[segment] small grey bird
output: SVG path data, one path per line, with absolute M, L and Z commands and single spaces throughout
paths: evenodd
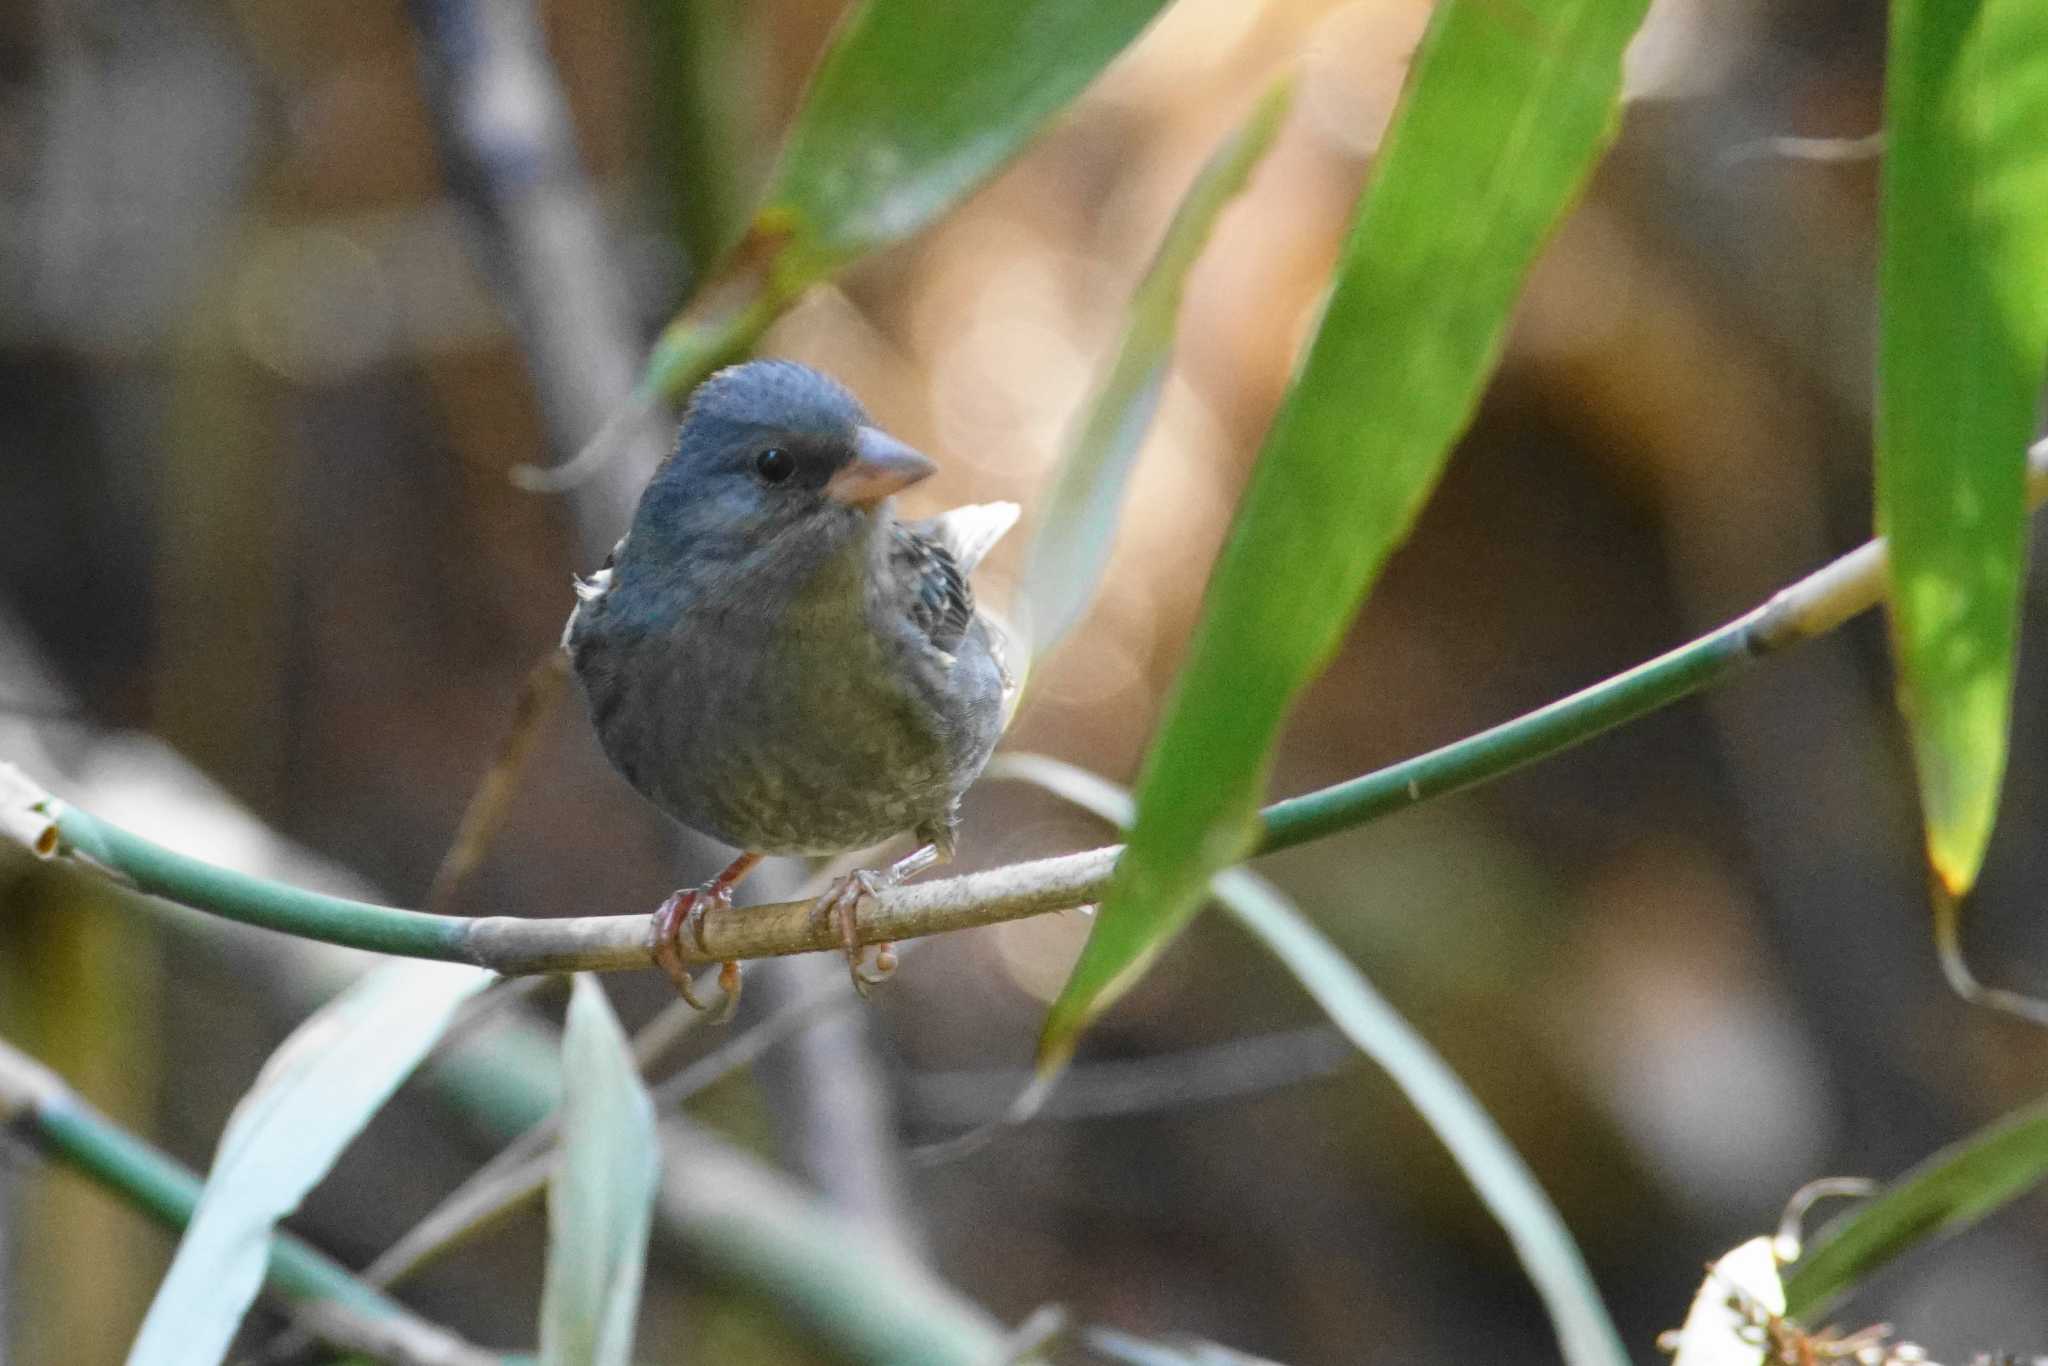
M 670 817 L 743 852 L 711 882 L 672 894 L 653 917 L 651 952 L 690 1003 L 697 1004 L 677 947 L 685 924 L 703 948 L 703 919 L 765 855 L 836 855 L 913 831 L 918 848 L 892 865 L 843 878 L 818 904 L 837 923 L 857 989 L 869 985 L 853 919 L 861 899 L 952 856 L 960 797 L 984 767 L 1003 727 L 1007 683 L 994 629 L 976 607 L 967 576 L 1019 516 L 1015 503 L 966 506 L 925 521 L 898 521 L 890 497 L 936 471 L 930 459 L 871 425 L 860 404 L 839 384 L 800 364 L 764 359 L 717 372 L 693 393 L 674 450 L 644 490 L 628 532 L 596 575 L 582 581 L 563 638 L 605 754 L 631 785 Z M 729 1002 L 738 996 L 739 964 L 727 961 L 720 971 Z M 884 975 L 894 956 L 884 944 L 876 962 Z

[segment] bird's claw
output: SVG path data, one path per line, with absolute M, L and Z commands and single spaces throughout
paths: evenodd
M 649 952 L 653 960 L 671 980 L 681 998 L 693 1009 L 704 1010 L 704 1006 L 694 994 L 691 979 L 677 948 L 681 923 L 693 910 L 698 897 L 698 889 L 678 889 L 665 899 L 652 915 L 649 930 Z
M 651 916 L 649 952 L 655 963 L 667 974 L 684 1003 L 699 1011 L 708 1009 L 694 992 L 692 979 L 679 950 L 682 933 L 686 925 L 699 950 L 709 952 L 705 939 L 705 918 L 712 909 L 729 909 L 732 904 L 732 887 L 721 880 L 702 887 L 674 891 Z M 713 1023 L 721 1023 L 730 1018 L 737 1006 L 741 988 L 740 967 L 736 961 L 725 961 L 720 965 L 718 981 L 725 994 Z
M 721 1005 L 711 1023 L 721 1025 L 730 1020 L 736 1011 L 740 1000 L 743 984 L 741 965 L 738 960 L 726 960 L 720 963 L 718 982 L 723 993 Z
M 860 942 L 857 914 L 862 898 L 885 892 L 927 868 L 950 857 L 950 842 L 930 841 L 883 869 L 858 870 L 845 876 L 815 902 L 816 913 L 835 924 L 855 991 L 865 1000 L 870 988 L 891 978 L 897 966 L 897 955 L 892 942 L 877 942 L 874 974 L 865 969 L 866 948 Z
M 857 917 L 861 899 L 886 889 L 893 882 L 883 873 L 872 870 L 860 870 L 847 875 L 821 897 L 816 904 L 819 912 L 835 926 L 855 991 L 866 1000 L 870 987 L 881 984 L 893 973 L 896 957 L 892 944 L 877 945 L 876 973 L 866 971 L 866 947 L 860 942 Z
M 865 970 L 864 955 L 852 963 L 851 970 L 857 989 L 865 996 L 867 987 L 883 984 L 892 978 L 897 966 L 897 956 L 894 944 L 886 941 L 875 945 L 874 971 L 870 973 Z

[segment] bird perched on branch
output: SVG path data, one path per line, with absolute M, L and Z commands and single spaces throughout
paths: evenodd
M 563 638 L 605 753 L 630 784 L 674 820 L 743 851 L 717 878 L 671 895 L 653 917 L 651 952 L 689 1002 L 697 1005 L 678 947 L 686 926 L 702 950 L 705 912 L 731 904 L 733 888 L 765 854 L 818 855 L 861 850 L 909 830 L 918 847 L 895 863 L 842 878 L 817 904 L 836 923 L 857 990 L 871 984 L 854 921 L 860 900 L 951 856 L 961 795 L 983 768 L 1002 730 L 1007 682 L 994 628 L 976 608 L 967 575 L 1019 516 L 1012 502 L 965 506 L 926 521 L 898 521 L 891 496 L 935 472 L 933 461 L 872 425 L 858 402 L 832 379 L 793 362 L 766 360 L 731 367 L 705 380 L 687 404 L 675 450 L 646 487 L 628 531 L 598 573 L 583 581 Z M 738 963 L 722 964 L 729 1007 L 739 988 Z M 883 944 L 876 965 L 885 976 L 894 954 Z

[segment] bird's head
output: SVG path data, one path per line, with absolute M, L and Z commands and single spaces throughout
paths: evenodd
M 937 468 L 930 459 L 870 424 L 860 404 L 839 384 L 808 367 L 789 361 L 761 360 L 730 367 L 711 376 L 694 392 L 681 422 L 676 449 L 649 486 L 633 536 L 655 530 L 760 549 L 794 536 L 818 544 L 842 544 L 858 533 L 893 494 L 929 476 Z

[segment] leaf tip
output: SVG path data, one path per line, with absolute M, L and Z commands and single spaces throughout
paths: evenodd
M 1939 839 L 1931 831 L 1927 846 L 1930 867 L 1944 895 L 1958 901 L 1966 897 L 1973 887 L 1981 867 L 1983 857 L 1981 849 L 1959 849 Z

